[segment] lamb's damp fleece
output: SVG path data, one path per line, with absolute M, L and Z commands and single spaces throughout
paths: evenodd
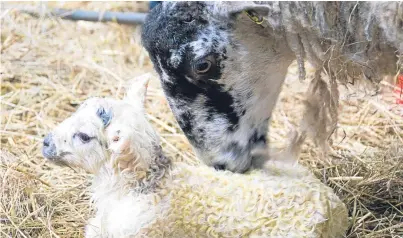
M 329 187 L 325 186 L 305 168 L 293 162 L 268 161 L 264 170 L 251 171 L 245 174 L 238 174 L 227 171 L 217 171 L 205 165 L 193 166 L 182 163 L 172 162 L 162 154 L 158 135 L 147 120 L 143 105 L 147 83 L 147 79 L 139 79 L 132 85 L 123 101 L 109 98 L 91 98 L 84 102 L 75 114 L 58 125 L 48 137 L 44 145 L 43 153 L 46 158 L 62 165 L 80 167 L 95 174 L 92 186 L 92 197 L 96 210 L 96 216 L 90 220 L 86 228 L 86 237 L 322 237 L 343 237 L 348 226 L 347 210 L 345 206 Z

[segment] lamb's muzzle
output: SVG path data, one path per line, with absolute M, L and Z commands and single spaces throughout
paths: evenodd
M 56 150 L 56 146 L 53 140 L 52 135 L 50 132 L 49 134 L 47 134 L 45 138 L 44 137 L 42 153 L 44 157 L 50 160 L 53 160 L 57 158 Z

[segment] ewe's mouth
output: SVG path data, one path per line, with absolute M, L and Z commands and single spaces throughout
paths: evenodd
M 233 143 L 223 152 L 219 156 L 215 157 L 209 156 L 210 160 L 206 160 L 209 162 L 211 161 L 213 167 L 217 170 L 227 170 L 238 173 L 244 173 L 251 169 L 258 169 L 262 168 L 264 163 L 268 160 L 268 149 L 266 143 L 260 142 L 248 147 L 242 147 L 235 143 Z

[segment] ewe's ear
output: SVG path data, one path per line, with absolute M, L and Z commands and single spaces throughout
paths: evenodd
M 124 100 L 128 101 L 128 102 L 133 104 L 134 103 L 139 105 L 144 106 L 147 90 L 148 85 L 150 77 L 150 74 L 145 74 L 130 80 L 127 92 Z
M 242 12 L 243 11 L 248 11 L 252 10 L 256 12 L 260 15 L 266 17 L 270 11 L 271 9 L 276 8 L 276 7 L 275 3 L 257 4 L 251 1 L 240 2 L 236 1 L 220 1 L 218 2 L 214 2 L 213 5 L 213 10 L 214 14 L 217 14 L 224 17 L 230 17 L 237 14 Z

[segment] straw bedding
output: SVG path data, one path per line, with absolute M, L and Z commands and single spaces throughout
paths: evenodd
M 149 86 L 147 108 L 150 119 L 161 134 L 165 153 L 173 159 L 191 164 L 198 163 L 186 139 L 178 127 L 170 111 L 148 57 L 140 45 L 139 28 L 107 23 L 74 22 L 46 17 L 46 6 L 32 3 L 17 4 L 1 3 L 1 65 L 0 69 L 1 85 L 1 112 L 0 197 L 0 237 L 82 237 L 84 224 L 91 213 L 87 190 L 90 175 L 80 171 L 57 167 L 46 162 L 40 153 L 42 137 L 58 123 L 70 115 L 80 103 L 89 96 L 122 96 L 124 82 L 136 76 L 146 73 L 152 73 L 154 77 Z M 300 162 L 314 171 L 318 178 L 333 188 L 348 206 L 351 226 L 347 237 L 401 237 L 403 233 L 403 106 L 395 104 L 389 82 L 382 82 L 379 94 L 375 96 L 360 85 L 352 85 L 349 89 L 341 88 L 339 126 L 333 137 L 332 154 L 325 160 L 319 160 L 319 152 L 312 143 L 308 142 L 303 146 Z M 286 145 L 288 130 L 299 122 L 306 84 L 298 82 L 298 70 L 295 63 L 291 67 L 270 126 L 271 147 L 280 148 Z M 80 8 L 90 10 L 143 11 L 147 9 L 145 3 L 123 3 L 47 3 L 53 7 Z M 27 6 L 34 7 L 43 12 L 42 17 L 36 18 L 17 11 Z

